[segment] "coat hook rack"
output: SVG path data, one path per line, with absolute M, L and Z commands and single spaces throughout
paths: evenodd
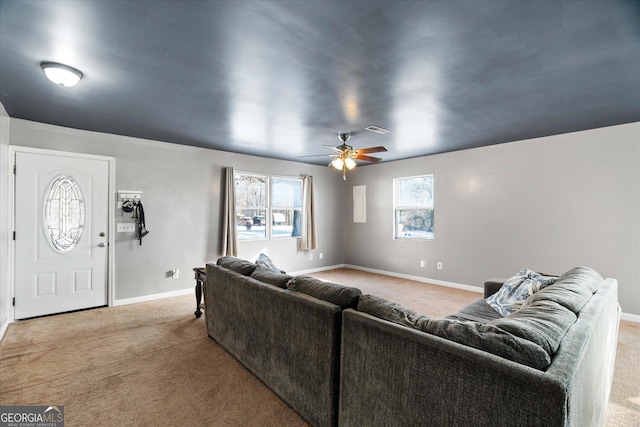
M 122 210 L 122 217 L 124 218 L 126 213 L 134 213 L 135 207 L 137 204 L 142 202 L 142 197 L 143 191 L 122 190 L 118 190 L 118 208 Z
M 142 196 L 143 192 L 142 191 L 120 190 L 118 192 L 118 200 L 121 202 L 129 201 L 134 202 L 142 201 Z

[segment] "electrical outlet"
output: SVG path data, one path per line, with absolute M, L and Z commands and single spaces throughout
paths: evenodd
M 313 254 L 309 254 L 309 260 L 312 261 L 314 257 L 313 258 Z
M 323 259 L 323 253 L 319 253 L 319 259 Z
M 172 278 L 175 279 L 179 278 L 179 269 L 173 269 L 172 272 Z
M 442 270 L 443 268 L 443 263 L 441 262 L 437 262 L 437 268 L 438 270 Z
M 117 232 L 135 232 L 135 223 L 117 223 Z
M 426 264 L 425 260 L 421 260 L 420 263 L 420 267 L 423 268 L 427 265 Z

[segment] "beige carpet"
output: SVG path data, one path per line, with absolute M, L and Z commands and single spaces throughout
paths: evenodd
M 193 314 L 196 299 L 191 295 L 132 305 L 92 310 L 24 321 L 10 325 L 0 346 L 0 404 L 5 405 L 65 405 L 65 426 L 307 426 L 303 419 L 218 345 L 206 335 L 204 318 L 196 319 Z
M 303 419 L 206 335 L 204 320 L 193 317 L 194 298 L 190 295 L 126 306 L 92 310 L 23 321 L 11 324 L 0 345 L 0 405 L 64 405 L 66 426 L 137 426 L 156 425 L 179 426 L 192 425 L 215 426 L 308 426 Z M 436 317 L 450 314 L 478 297 L 476 293 L 447 288 L 346 269 L 315 273 L 314 276 L 358 287 L 365 293 L 374 293 Z M 622 321 L 613 387 L 607 414 L 607 426 L 640 426 L 640 324 Z

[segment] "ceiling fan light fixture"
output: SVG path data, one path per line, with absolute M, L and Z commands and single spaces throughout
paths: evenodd
M 74 86 L 83 78 L 83 73 L 75 68 L 63 64 L 52 62 L 42 62 L 40 65 L 46 76 L 49 80 L 58 85 L 68 87 Z
M 356 167 L 356 163 L 352 158 L 348 157 L 344 159 L 344 164 L 346 167 L 346 168 L 350 170 Z
M 336 158 L 331 162 L 331 166 L 338 170 L 342 170 L 344 166 L 344 160 L 341 158 Z

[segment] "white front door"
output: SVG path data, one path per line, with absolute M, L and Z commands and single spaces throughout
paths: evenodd
M 15 201 L 15 318 L 20 319 L 80 309 L 107 305 L 108 242 L 109 162 L 105 160 L 61 154 L 46 154 L 27 152 L 16 152 Z

